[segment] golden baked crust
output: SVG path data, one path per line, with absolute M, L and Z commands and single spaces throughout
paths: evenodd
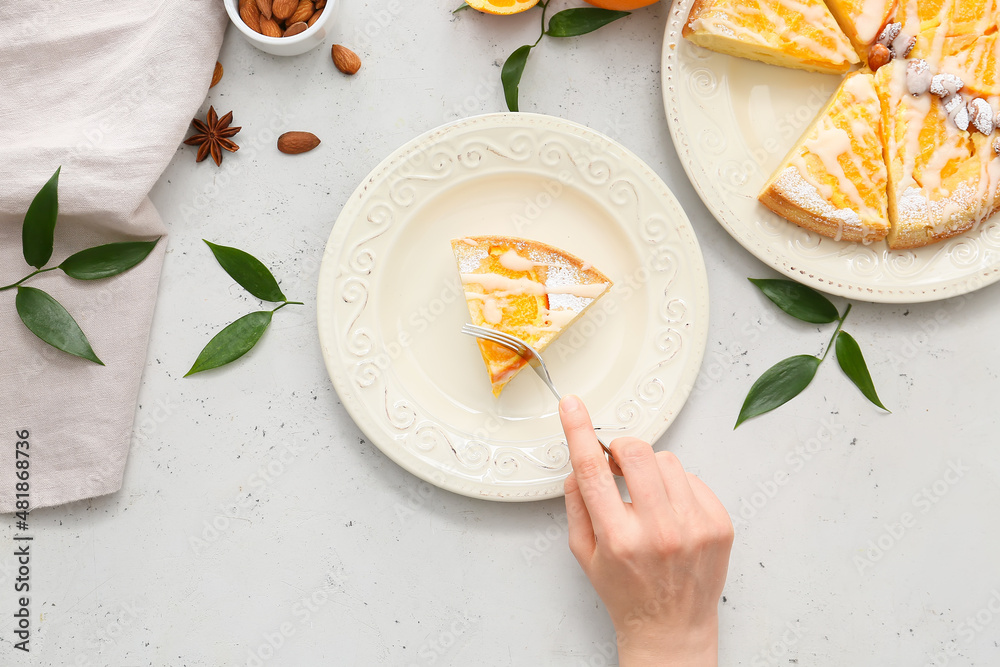
M 583 260 L 565 251 L 537 241 L 503 236 L 478 236 L 452 240 L 452 247 L 460 272 L 472 323 L 496 329 L 520 338 L 541 352 L 613 286 L 611 280 Z M 494 395 L 499 395 L 503 388 L 526 363 L 524 359 L 502 346 L 478 338 L 479 347 L 491 379 Z
M 840 87 L 765 185 L 757 199 L 769 209 L 800 226 L 836 240 L 869 243 L 885 238 L 889 230 L 886 197 L 886 171 L 882 153 L 881 109 L 872 74 L 867 71 L 859 71 L 846 76 Z

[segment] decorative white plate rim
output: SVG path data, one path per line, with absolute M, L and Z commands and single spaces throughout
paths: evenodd
M 368 284 L 376 282 L 381 266 L 371 244 L 394 225 L 391 211 L 385 223 L 374 210 L 372 202 L 391 209 L 397 197 L 410 202 L 420 198 L 419 190 L 451 168 L 472 169 L 494 162 L 534 160 L 541 167 L 547 158 L 576 171 L 586 187 L 588 181 L 609 183 L 618 167 L 627 175 L 610 184 L 611 198 L 635 209 L 636 231 L 617 219 L 615 231 L 642 239 L 650 258 L 639 268 L 651 277 L 640 285 L 645 295 L 662 290 L 658 308 L 647 316 L 651 321 L 658 315 L 667 323 L 655 338 L 664 358 L 652 367 L 652 375 L 636 374 L 647 384 L 637 385 L 633 394 L 624 391 L 615 417 L 624 423 L 641 423 L 627 433 L 655 442 L 669 426 L 689 396 L 701 366 L 708 336 L 708 283 L 703 258 L 693 229 L 679 204 L 663 181 L 633 153 L 606 137 L 582 125 L 545 115 L 500 113 L 477 116 L 442 125 L 407 142 L 376 166 L 349 198 L 333 228 L 323 258 L 318 281 L 317 314 L 320 343 L 329 375 L 345 408 L 370 441 L 397 464 L 418 477 L 441 488 L 470 497 L 504 501 L 529 501 L 561 496 L 569 464 L 564 438 L 517 457 L 485 438 L 464 440 L 447 425 L 421 416 L 409 395 L 397 400 L 389 394 L 407 389 L 394 386 L 391 365 L 385 372 L 384 402 L 363 381 L 381 382 L 383 373 L 369 362 L 385 349 L 385 341 L 359 325 L 368 314 Z M 465 474 L 451 460 L 444 466 L 430 454 L 449 451 L 459 463 L 483 468 L 483 453 L 487 452 L 486 472 L 478 479 Z M 585 141 L 605 152 L 588 164 L 577 164 L 587 157 L 570 153 L 569 143 Z M 534 463 L 542 478 L 506 483 L 499 477 L 527 466 Z M 655 214 L 643 219 L 639 213 L 649 202 L 639 196 L 644 189 L 656 192 Z M 415 156 L 429 156 L 427 174 L 414 172 Z M 456 155 L 448 154 L 449 142 L 472 137 Z M 507 146 L 494 146 L 490 136 L 507 136 Z M 528 150 L 531 137 L 538 138 L 538 155 Z M 396 228 L 405 231 L 406 221 L 402 217 Z M 444 193 L 447 183 L 432 183 Z M 362 296 L 358 277 L 365 277 Z M 563 155 L 559 140 L 567 145 Z
M 708 209 L 730 235 L 757 258 L 791 278 L 825 292 L 849 298 L 885 303 L 917 303 L 952 297 L 974 291 L 1000 280 L 1000 214 L 995 215 L 974 230 L 944 242 L 911 251 L 889 251 L 882 241 L 869 247 L 828 239 L 799 228 L 770 212 L 756 200 L 757 186 L 733 165 L 759 157 L 742 141 L 747 138 L 732 121 L 733 104 L 727 86 L 721 86 L 730 104 L 701 104 L 697 114 L 686 113 L 698 87 L 713 95 L 718 79 L 710 66 L 689 72 L 688 83 L 684 79 L 687 54 L 703 50 L 702 57 L 716 65 L 735 58 L 701 49 L 684 40 L 680 34 L 694 0 L 676 0 L 671 6 L 665 30 L 661 65 L 662 95 L 668 124 L 677 153 L 690 181 Z M 704 139 L 709 135 L 719 158 L 714 164 L 708 150 L 697 150 L 696 135 Z M 793 70 L 753 63 L 773 74 L 776 82 Z M 734 148 L 729 150 L 727 140 L 737 140 Z M 784 151 L 770 151 L 782 158 Z M 922 271 L 926 277 L 914 282 Z M 735 181 L 730 188 L 726 176 Z M 700 76 L 702 80 L 685 85 Z

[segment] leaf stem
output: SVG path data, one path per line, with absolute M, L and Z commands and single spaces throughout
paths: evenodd
M 844 313 L 839 317 L 837 326 L 821 359 L 821 363 L 825 359 L 830 350 L 833 346 L 837 336 L 841 330 L 843 324 L 851 310 L 853 304 L 848 303 Z
M 273 313 L 288 305 L 303 305 L 305 304 L 302 302 L 286 301 L 271 311 Z
M 2 287 L 0 287 L 0 291 L 4 291 L 12 289 L 18 286 L 34 276 L 48 271 L 52 271 L 58 269 L 58 266 L 44 269 L 39 269 L 26 276 L 20 280 L 12 284 Z
M 537 46 L 546 32 L 545 21 L 546 14 L 548 5 L 551 0 L 545 0 L 539 3 L 542 9 L 541 20 L 541 32 L 538 38 L 532 47 Z

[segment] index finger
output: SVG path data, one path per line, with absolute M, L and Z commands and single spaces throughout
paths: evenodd
M 589 415 L 581 400 L 577 396 L 569 395 L 560 401 L 560 417 L 569 448 L 571 461 L 582 497 L 593 522 L 598 538 L 608 527 L 619 523 L 625 519 L 625 506 L 599 443 Z

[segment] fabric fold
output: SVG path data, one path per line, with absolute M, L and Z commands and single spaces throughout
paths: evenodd
M 75 252 L 94 245 L 166 236 L 166 227 L 147 196 L 176 151 L 206 95 L 227 22 L 224 6 L 216 0 L 191 0 L 184 2 L 105 3 L 98 0 L 67 0 L 26 10 L 12 11 L 0 26 L 0 69 L 4 74 L 4 92 L 0 99 L 0 286 L 13 283 L 31 272 L 20 250 L 23 216 L 36 192 L 60 165 L 59 214 L 51 267 Z M 26 283 L 54 296 L 77 320 L 105 367 L 60 352 L 40 340 L 23 326 L 15 310 L 14 290 L 0 292 L 0 513 L 15 510 L 15 434 L 27 431 L 30 448 L 30 507 L 44 507 L 111 493 L 121 487 L 166 242 L 164 237 L 143 263 L 121 275 L 97 281 L 75 281 L 54 270 Z

